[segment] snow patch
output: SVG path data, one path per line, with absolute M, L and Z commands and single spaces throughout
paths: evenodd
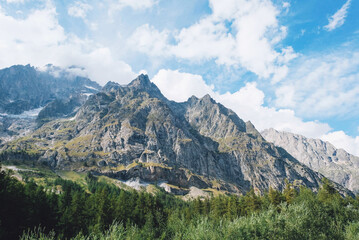
M 137 179 L 131 179 L 127 181 L 120 181 L 123 183 L 128 186 L 137 190 L 142 190 L 140 189 L 146 187 L 150 184 L 149 183 L 141 181 L 139 178 L 135 178 Z
M 36 172 L 34 170 L 26 169 L 17 168 L 16 166 L 3 166 L 4 168 L 14 171 L 23 171 Z
M 165 182 L 163 182 L 158 185 L 158 186 L 164 189 L 166 192 L 171 193 L 171 187 Z
M 86 88 L 97 91 L 99 90 L 95 88 L 90 86 L 85 85 Z
M 44 107 L 39 107 L 41 108 L 31 109 L 33 110 L 24 111 L 23 113 L 19 114 L 14 114 L 0 113 L 0 116 L 7 117 L 23 119 L 29 119 L 27 118 L 33 119 L 37 117 L 39 113 L 43 108 Z
M 82 95 L 84 95 L 88 98 L 90 96 L 94 94 L 92 93 L 82 93 Z

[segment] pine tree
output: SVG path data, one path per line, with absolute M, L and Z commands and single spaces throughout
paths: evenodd
M 274 189 L 271 187 L 270 186 L 268 193 L 268 197 L 270 201 L 270 203 L 274 205 L 274 206 L 278 206 L 280 203 L 284 201 L 284 197 L 282 196 L 281 192 L 278 192 L 280 191 Z
M 286 202 L 289 204 L 290 204 L 294 201 L 295 197 L 299 194 L 298 193 L 294 187 L 293 188 L 293 184 L 289 183 L 289 182 L 286 178 L 285 181 L 285 188 L 283 192 L 284 197 Z

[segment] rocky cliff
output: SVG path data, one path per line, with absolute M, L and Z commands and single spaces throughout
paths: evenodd
M 86 100 L 89 95 L 98 92 L 101 88 L 97 83 L 92 81 L 87 78 L 77 76 L 63 69 L 49 65 L 41 71 L 29 65 L 25 66 L 17 65 L 0 70 L 0 146 L 6 142 L 25 135 L 29 132 L 33 131 L 37 126 L 54 119 L 64 117 L 68 117 L 74 115 L 76 111 Z
M 272 129 L 268 129 L 261 133 L 266 140 L 275 144 L 275 145 L 283 148 L 298 160 L 312 169 L 321 173 L 328 178 L 340 184 L 357 193 L 359 190 L 359 157 L 354 156 L 341 149 L 337 149 L 331 144 L 318 139 L 307 138 L 303 136 L 286 132 L 282 132 Z
M 18 65 L 0 70 L 0 113 L 13 114 L 20 114 L 26 111 L 44 106 L 48 103 L 56 99 L 66 99 L 75 94 L 84 93 L 95 93 L 101 88 L 97 83 L 92 81 L 87 78 L 77 76 L 60 69 L 56 68 L 56 75 L 54 72 L 54 66 L 48 66 L 47 71 L 40 71 L 29 65 Z
M 26 155 L 28 159 L 45 163 L 55 169 L 67 169 L 79 171 L 89 171 L 126 181 L 134 179 L 154 183 L 165 183 L 178 193 L 186 194 L 191 186 L 210 191 L 218 191 L 236 193 L 245 193 L 252 187 L 259 193 L 271 187 L 281 190 L 285 187 L 285 178 L 296 185 L 304 185 L 314 190 L 318 189 L 323 177 L 295 159 L 284 150 L 265 140 L 250 122 L 245 123 L 231 110 L 216 102 L 208 94 L 200 99 L 193 96 L 184 103 L 177 103 L 166 99 L 146 75 L 141 75 L 125 87 L 112 82 L 108 83 L 101 92 L 91 95 L 78 111 L 75 118 L 51 121 L 27 136 L 6 144 L 1 159 L 10 160 Z M 343 194 L 351 193 L 336 183 L 336 188 Z

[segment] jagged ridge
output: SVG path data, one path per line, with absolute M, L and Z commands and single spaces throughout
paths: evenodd
M 313 139 L 304 137 L 304 136 L 287 132 L 282 132 L 272 129 L 268 129 L 262 132 L 262 134 L 266 140 L 272 142 L 276 145 L 283 148 L 301 162 L 316 171 L 321 173 L 330 179 L 340 184 L 357 193 L 359 190 L 359 157 L 354 156 L 341 149 L 336 149 L 333 145 L 328 142 L 325 142 L 319 139 Z
M 54 168 L 87 171 L 127 180 L 133 178 L 139 178 L 145 181 L 156 182 L 166 182 L 180 188 L 185 192 L 191 185 L 204 189 L 218 190 L 236 193 L 244 193 L 252 187 L 261 192 L 271 187 L 282 190 L 286 180 L 317 190 L 321 183 L 322 176 L 300 163 L 285 151 L 264 140 L 251 123 L 245 123 L 232 111 L 217 103 L 208 95 L 200 99 L 193 97 L 183 103 L 168 101 L 146 75 L 141 75 L 125 87 L 111 82 L 105 86 L 102 92 L 92 95 L 80 109 L 76 115 L 75 120 L 67 121 L 53 121 L 40 128 L 24 141 L 8 144 L 5 149 L 19 150 L 29 145 L 38 153 L 39 161 L 46 162 Z M 347 190 L 336 184 L 340 192 L 350 194 Z

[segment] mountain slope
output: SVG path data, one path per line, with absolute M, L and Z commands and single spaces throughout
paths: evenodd
M 81 171 L 91 171 L 96 174 L 101 174 L 127 181 L 137 179 L 141 181 L 163 183 L 171 187 L 173 192 L 184 194 L 193 186 L 210 191 L 220 191 L 236 193 L 248 192 L 252 186 L 256 191 L 262 192 L 270 187 L 282 190 L 285 184 L 285 180 L 317 190 L 320 185 L 322 176 L 300 163 L 285 151 L 264 140 L 251 123 L 245 123 L 232 111 L 217 103 L 208 95 L 200 99 L 192 96 L 187 102 L 178 103 L 167 100 L 153 83 L 145 75 L 141 75 L 126 86 L 110 82 L 98 93 L 91 96 L 76 114 L 75 119 L 56 120 L 46 124 L 28 136 L 6 145 L 1 159 L 11 160 L 31 149 L 31 158 L 47 164 L 56 169 L 67 169 Z M 346 189 L 336 185 L 340 192 L 350 194 Z
M 276 145 L 283 148 L 298 160 L 314 170 L 321 173 L 330 179 L 342 185 L 355 192 L 359 192 L 359 157 L 354 156 L 341 149 L 337 149 L 331 144 L 318 139 L 307 138 L 303 136 L 286 132 L 280 132 L 273 129 L 268 129 L 260 133 L 267 141 L 272 142 Z
M 24 66 L 20 65 L 10 67 L 0 70 L 0 112 L 10 114 L 20 114 L 25 111 L 45 106 L 48 103 L 56 99 L 65 99 L 74 94 L 85 93 L 95 93 L 101 88 L 97 83 L 92 81 L 87 78 L 79 77 L 68 73 L 64 70 L 58 69 L 49 65 L 47 71 L 40 71 L 29 65 Z
M 66 70 L 49 65 L 45 69 L 41 71 L 29 65 L 25 66 L 18 65 L 0 70 L 0 146 L 6 142 L 17 138 L 26 134 L 30 131 L 34 130 L 37 126 L 55 118 L 66 117 L 74 114 L 77 108 L 81 106 L 86 100 L 88 95 L 98 92 L 101 88 L 97 83 L 85 78 L 77 76 L 71 73 L 69 69 Z M 38 115 L 37 124 L 35 121 Z

